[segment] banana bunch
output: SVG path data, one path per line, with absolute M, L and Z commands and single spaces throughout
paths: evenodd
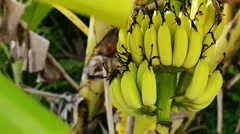
M 217 17 L 211 0 L 192 0 L 192 4 L 186 5 L 185 3 L 177 2 L 170 3 L 170 1 L 166 1 L 160 11 L 157 5 L 155 10 L 151 11 L 143 7 L 134 10 L 127 24 L 126 28 L 120 28 L 118 35 L 117 52 L 117 57 L 121 65 L 110 73 L 109 78 L 110 82 L 109 91 L 113 105 L 121 112 L 138 117 L 142 115 L 152 116 L 156 116 L 157 121 L 156 126 L 156 131 L 166 134 L 171 126 L 170 115 L 170 111 L 198 111 L 208 106 L 214 99 L 221 88 L 223 80 L 220 68 L 210 73 L 209 64 L 214 53 L 216 41 L 221 34 L 224 27 L 223 23 Z

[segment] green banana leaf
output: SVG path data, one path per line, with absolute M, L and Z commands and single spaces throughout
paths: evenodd
M 134 6 L 134 0 L 50 0 L 37 0 L 37 1 L 46 3 L 51 4 L 57 4 L 64 7 L 72 10 L 81 14 L 91 16 L 91 15 L 95 16 L 95 17 L 106 21 L 107 22 L 116 26 L 118 26 L 122 27 L 126 25 L 128 18 L 128 17 Z
M 1 72 L 0 73 L 0 128 L 0 133 L 5 134 L 37 134 L 35 133 L 42 134 L 66 134 L 70 132 L 69 126 L 43 106 L 38 102 L 30 95 L 26 94 L 23 90 L 15 86 L 15 84 L 11 81 L 3 76 Z
M 23 13 L 22 19 L 26 21 L 28 25 L 28 26 L 31 30 L 35 30 L 39 25 L 42 21 L 48 14 L 48 13 L 54 8 L 50 6 L 45 4 L 40 3 L 33 1 L 30 6 L 26 7 L 25 10 L 24 15 Z

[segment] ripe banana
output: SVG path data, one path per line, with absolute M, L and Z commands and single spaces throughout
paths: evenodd
M 216 40 L 218 39 L 222 32 L 224 27 L 224 23 L 222 21 L 218 26 L 217 23 L 214 29 L 213 28 L 213 33 Z
M 215 98 L 215 97 L 220 90 L 223 82 L 223 80 L 221 72 L 218 70 L 214 71 L 213 73 L 208 80 L 206 87 L 204 90 L 204 91 L 201 95 L 200 97 L 193 101 L 193 102 L 197 104 L 204 104 L 208 102 L 214 98 Z
M 183 71 L 185 72 L 181 72 L 179 79 L 179 80 L 175 93 L 177 96 L 181 96 L 184 95 L 185 92 L 188 86 L 189 86 L 193 76 L 192 73 L 191 73 L 187 71 Z
M 160 27 L 158 31 L 158 39 L 157 37 L 158 43 L 158 50 L 160 58 L 161 63 L 166 66 L 170 66 L 172 63 L 172 51 L 171 36 L 170 32 L 169 27 L 168 27 L 166 22 L 163 22 L 163 23 Z
M 142 49 L 140 48 L 143 48 L 143 36 L 141 31 L 140 26 L 139 24 L 135 24 L 133 25 L 132 26 L 132 31 L 127 34 L 129 34 L 128 37 L 127 41 L 128 45 L 126 45 L 130 48 L 130 52 L 132 55 L 133 61 L 138 65 L 142 62 L 143 56 Z
M 190 17 L 192 20 L 195 19 L 195 18 L 197 14 L 197 19 L 201 22 L 204 22 L 206 15 L 205 17 L 206 7 L 206 0 L 192 0 L 191 10 L 190 13 Z M 197 11 L 201 11 L 203 14 L 204 15 L 200 15 L 197 13 L 200 13 Z
M 196 66 L 194 71 L 193 73 L 193 77 L 189 86 L 186 90 L 185 95 L 186 98 L 190 100 L 194 100 L 196 99 L 203 93 L 204 89 L 206 86 L 208 78 L 209 69 L 208 64 L 205 59 L 200 59 Z
M 156 32 L 159 28 L 160 24 L 162 24 L 162 18 L 161 14 L 159 10 L 154 10 L 154 12 L 152 18 L 152 19 Z
M 210 104 L 211 104 L 214 99 L 215 98 L 212 99 L 209 101 L 203 104 L 196 104 L 193 102 L 185 102 L 181 104 L 186 108 L 184 109 L 187 109 L 189 111 L 196 112 L 201 110 L 205 108 Z
M 153 70 L 152 66 L 151 66 L 147 64 L 146 68 L 145 66 L 145 71 L 141 73 L 143 73 L 142 78 L 142 84 L 141 88 L 142 86 L 141 92 L 142 90 L 142 101 L 145 106 L 151 106 L 155 104 L 156 102 L 157 96 L 156 81 L 155 74 Z M 144 65 L 146 65 L 145 63 Z
M 147 29 L 149 28 L 150 18 L 148 14 L 145 14 L 144 18 L 141 24 L 141 30 L 143 34 L 144 34 Z
M 128 69 L 125 71 L 121 80 L 121 89 L 123 97 L 128 106 L 132 108 L 140 108 L 142 105 L 140 93 L 139 93 L 136 82 L 137 68 L 135 64 L 136 63 L 130 62 L 128 66 Z
M 199 59 L 201 53 L 202 47 L 202 42 L 203 38 L 202 29 L 201 27 L 198 27 L 198 31 L 197 31 L 193 28 L 191 28 L 189 38 L 188 48 L 188 52 L 186 58 L 184 62 L 183 67 L 187 68 L 191 68 L 194 67 Z
M 179 14 L 180 22 L 181 20 L 181 26 L 182 24 L 185 29 L 187 33 L 188 36 L 190 33 L 191 26 L 191 22 L 187 16 L 183 14 L 185 13 L 181 11 Z
M 207 20 L 206 18 L 203 26 L 203 33 L 205 36 L 206 32 L 207 34 L 208 32 L 215 22 L 216 15 L 215 14 L 215 9 L 213 5 L 211 0 L 208 0 L 208 1 L 206 5 L 206 16 Z
M 158 54 L 157 36 L 157 33 L 155 29 L 153 23 L 152 25 L 151 23 L 150 28 L 147 29 L 145 33 L 144 40 L 144 49 L 147 60 L 150 61 L 152 60 L 152 65 L 158 65 L 160 64 L 158 58 L 151 59 L 155 56 L 155 57 L 158 56 L 156 57 L 160 56 Z
M 121 78 L 120 74 L 115 78 L 114 78 L 110 84 L 109 89 L 109 95 L 111 99 L 112 103 L 118 110 L 127 114 L 130 115 L 138 116 L 142 114 L 142 111 L 139 109 L 135 109 L 128 107 L 123 97 L 121 90 Z
M 168 10 L 164 12 L 164 16 L 166 23 L 170 29 L 171 28 L 175 25 L 173 24 L 176 24 L 175 17 L 174 13 L 170 10 Z
M 197 5 L 193 6 L 192 5 L 192 9 L 197 11 L 193 11 L 193 19 L 196 19 L 195 22 L 194 22 L 197 27 L 201 26 L 201 28 L 204 24 L 207 13 L 206 15 L 206 0 L 193 0 L 194 3 L 191 4 L 195 4 Z M 194 7 L 196 6 L 196 8 L 193 8 Z
M 142 10 L 139 10 L 139 11 L 136 17 L 136 22 L 141 25 L 142 22 L 144 17 L 144 14 Z
M 178 26 L 177 27 L 174 40 L 174 42 L 173 57 L 172 64 L 173 66 L 180 67 L 182 66 L 185 60 L 187 54 L 188 46 L 188 37 L 187 33 L 185 29 L 182 25 Z
M 131 29 L 132 23 L 134 22 L 134 18 L 133 20 L 132 16 L 129 16 L 128 20 L 128 24 L 127 28 L 130 29 Z
M 146 59 L 139 65 L 137 73 L 137 83 L 139 91 L 141 92 L 142 88 L 142 85 L 143 73 L 148 66 L 148 61 Z
M 118 37 L 117 48 L 117 52 L 121 53 L 125 53 L 124 47 L 125 48 L 127 48 L 127 35 L 128 33 L 126 29 L 122 28 L 119 29 Z
M 210 62 L 211 59 L 214 54 L 215 48 L 215 42 L 212 36 L 212 34 L 208 33 L 205 38 L 203 43 L 205 48 L 204 47 L 203 54 L 202 55 L 204 59 L 208 62 Z
M 172 11 L 168 10 L 169 11 L 166 11 L 164 15 L 165 19 L 166 22 L 170 31 L 171 39 L 172 42 L 174 42 L 174 37 L 176 30 L 177 26 L 176 19 L 175 21 L 176 16 L 175 15 Z
M 110 92 L 113 92 L 111 93 L 115 95 L 113 96 L 114 95 L 110 95 L 114 97 L 113 98 L 115 98 L 113 102 L 113 104 L 114 104 L 116 100 L 116 103 L 120 105 L 120 106 L 125 108 L 126 106 L 127 108 L 127 105 L 123 97 L 121 89 L 121 74 L 117 74 L 116 78 L 114 78 L 111 82 L 110 87 L 109 85 L 109 89 L 111 89 Z

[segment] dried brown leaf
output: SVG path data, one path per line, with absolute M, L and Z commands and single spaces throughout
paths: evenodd
M 4 12 L 2 20 L 2 27 L 0 33 L 0 41 L 9 42 L 12 40 L 17 40 L 18 38 L 17 36 L 19 24 L 20 24 L 21 17 L 24 12 L 25 7 L 24 5 L 20 3 L 15 0 L 2 0 L 3 4 Z
M 39 82 L 52 82 L 57 81 L 61 79 L 62 79 L 62 75 L 58 68 L 53 64 L 51 60 L 50 61 L 48 57 L 46 60 L 46 64 L 44 68 L 44 70 L 40 71 L 38 75 L 38 77 L 36 81 Z
M 31 31 L 29 31 L 27 35 L 25 50 L 25 59 L 24 61 L 23 70 L 31 72 L 37 72 L 43 70 L 45 66 L 46 56 L 47 58 L 47 53 L 49 45 L 49 41 L 35 33 Z

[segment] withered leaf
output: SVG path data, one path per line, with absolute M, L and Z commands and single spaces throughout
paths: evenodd
M 1 28 L 0 35 L 0 41 L 6 42 L 10 42 L 12 40 L 17 40 L 18 27 L 20 23 L 21 17 L 24 12 L 25 5 L 24 7 L 24 5 L 20 3 L 15 0 L 3 0 L 3 5 L 4 11 L 3 15 Z
M 39 72 L 38 77 L 36 81 L 39 82 L 54 82 L 59 80 L 62 79 L 62 75 L 58 68 L 55 66 L 49 58 L 47 58 L 45 68 L 41 71 Z
M 25 46 L 25 57 L 23 66 L 23 70 L 31 72 L 37 72 L 43 70 L 45 66 L 45 63 L 49 46 L 49 41 L 35 33 L 31 31 L 29 31 L 27 35 L 27 38 Z

